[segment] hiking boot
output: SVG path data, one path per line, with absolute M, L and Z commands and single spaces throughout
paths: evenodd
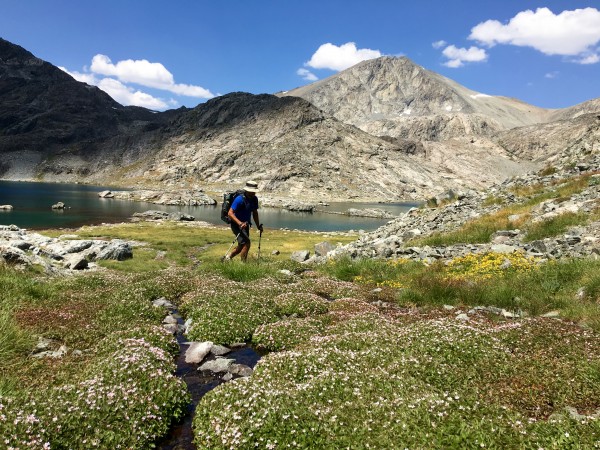
M 231 260 L 231 259 L 230 255 L 224 255 L 226 256 L 222 256 L 220 260 L 222 261 L 220 262 L 226 262 Z

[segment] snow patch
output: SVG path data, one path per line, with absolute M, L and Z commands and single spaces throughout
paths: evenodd
M 485 94 L 479 93 L 478 94 L 472 95 L 469 96 L 474 99 L 483 98 L 488 98 L 493 96 Z
M 445 108 L 446 111 L 452 111 L 452 109 L 453 109 L 451 105 L 447 105 Z
M 402 115 L 411 115 L 412 111 L 411 109 L 405 109 L 402 113 Z

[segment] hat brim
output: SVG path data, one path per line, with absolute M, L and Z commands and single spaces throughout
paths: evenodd
M 248 192 L 257 193 L 259 192 L 259 189 L 257 188 L 244 187 L 244 191 Z

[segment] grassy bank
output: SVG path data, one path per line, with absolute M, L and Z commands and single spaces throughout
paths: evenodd
M 293 250 L 308 249 L 322 240 L 344 243 L 354 238 L 269 230 L 263 235 L 260 265 L 256 258 L 256 241 L 248 264 L 218 262 L 233 239 L 228 229 L 143 223 L 103 227 L 86 227 L 76 233 L 83 237 L 119 237 L 147 243 L 134 249 L 134 259 L 117 263 L 103 263 L 105 271 L 63 279 L 46 279 L 34 274 L 0 268 L 3 289 L 0 316 L 0 376 L 0 432 L 16 448 L 41 448 L 46 442 L 53 448 L 148 448 L 182 412 L 188 399 L 180 382 L 171 376 L 174 340 L 157 328 L 165 314 L 150 303 L 161 296 L 178 303 L 180 311 L 193 321 L 188 339 L 227 344 L 245 341 L 266 352 L 251 377 L 226 383 L 209 392 L 199 404 L 193 424 L 198 448 L 593 448 L 600 445 L 600 285 L 600 261 L 578 260 L 542 264 L 518 254 L 469 256 L 446 264 L 424 265 L 403 260 L 390 261 L 345 259 L 312 268 L 288 260 Z M 30 354 L 40 335 L 71 349 L 64 358 L 36 360 Z M 477 306 L 494 307 L 511 315 L 472 309 Z M 548 312 L 561 318 L 540 317 Z
M 538 185 L 516 188 L 511 192 L 517 197 L 516 203 L 506 206 L 501 198 L 490 196 L 483 202 L 483 206 L 497 205 L 504 205 L 497 211 L 489 213 L 468 221 L 462 226 L 455 230 L 447 232 L 437 232 L 425 237 L 412 240 L 410 245 L 421 246 L 448 246 L 456 244 L 476 244 L 490 242 L 493 234 L 500 230 L 511 230 L 520 229 L 524 234 L 524 242 L 560 235 L 570 227 L 586 224 L 600 218 L 600 205 L 597 200 L 591 214 L 579 213 L 567 213 L 548 219 L 532 223 L 531 218 L 533 210 L 545 201 L 551 201 L 562 202 L 597 184 L 597 179 L 590 174 L 585 174 L 559 183 L 547 185 Z

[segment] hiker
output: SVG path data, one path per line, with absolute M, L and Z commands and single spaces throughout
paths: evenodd
M 228 212 L 228 216 L 231 221 L 231 227 L 232 231 L 237 237 L 238 244 L 235 250 L 229 255 L 225 256 L 224 260 L 229 260 L 240 254 L 241 259 L 245 262 L 251 245 L 250 238 L 251 215 L 259 231 L 263 233 L 263 226 L 260 222 L 258 212 L 258 199 L 256 195 L 258 191 L 258 184 L 254 181 L 247 181 L 242 194 L 235 197 Z

